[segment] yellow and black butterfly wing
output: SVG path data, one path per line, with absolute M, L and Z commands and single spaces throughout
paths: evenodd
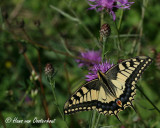
M 125 86 L 124 83 L 127 84 L 135 84 L 142 74 L 146 68 L 152 61 L 153 60 L 149 57 L 143 56 L 137 56 L 139 57 L 129 59 L 121 62 L 121 63 L 118 64 L 114 66 L 106 72 L 106 75 L 108 79 L 109 80 L 118 88 L 124 87 Z
M 98 79 L 94 79 L 94 80 L 88 82 L 78 89 L 70 98 L 65 104 L 64 107 L 64 114 L 70 114 L 81 111 L 88 111 L 96 108 L 99 92 L 101 84 L 99 80 Z
M 107 100 L 111 102 L 108 102 L 104 103 L 100 100 L 97 104 L 97 108 L 99 111 L 100 112 L 104 114 L 112 114 L 117 115 L 118 112 L 124 109 L 129 106 L 132 106 L 132 101 L 136 92 L 135 87 L 135 85 L 137 81 L 140 77 L 146 68 L 152 61 L 152 59 L 148 57 L 144 56 L 140 56 L 138 57 L 129 59 L 122 62 L 114 66 L 105 73 L 106 77 L 107 80 L 106 85 L 108 84 L 112 87 L 114 91 L 116 96 L 115 96 L 111 98 L 113 99 Z M 117 100 L 119 100 L 122 104 L 122 106 L 121 107 L 117 105 Z M 105 92 L 107 91 L 109 90 L 105 90 Z M 115 97 L 116 97 L 116 99 L 114 98 Z
M 139 57 L 129 59 L 121 62 L 121 63 L 118 64 L 109 69 L 106 73 L 106 76 L 108 84 L 112 84 L 113 87 L 114 85 L 117 89 L 121 90 L 124 90 L 127 85 L 130 86 L 135 85 L 137 81 L 140 77 L 149 64 L 153 61 L 152 60 L 150 57 L 142 56 L 137 56 Z M 118 97 L 121 94 L 117 94 Z
M 135 84 L 142 74 L 147 66 L 152 62 L 152 59 L 148 57 L 144 56 L 140 56 L 138 57 L 129 59 L 122 62 L 114 66 L 108 70 L 105 74 L 99 77 L 103 77 L 103 81 L 99 80 L 100 79 L 95 79 L 87 83 L 77 90 L 65 104 L 64 108 L 64 112 L 65 114 L 69 114 L 81 111 L 90 110 L 95 109 L 96 108 L 98 112 L 103 113 L 104 115 L 108 114 L 113 115 L 118 115 L 116 114 L 129 106 L 132 106 L 132 101 L 135 94 Z
M 102 103 L 102 104 L 106 104 L 110 103 L 110 102 L 115 100 L 115 97 L 111 96 L 109 91 L 106 87 L 104 83 L 100 82 L 99 79 L 95 79 L 89 82 L 88 82 L 77 90 L 69 99 L 65 104 L 64 107 L 64 113 L 67 114 L 71 114 L 77 112 L 83 111 L 87 111 L 95 109 L 97 109 L 100 113 L 104 106 L 105 108 L 106 106 L 107 105 L 97 106 Z

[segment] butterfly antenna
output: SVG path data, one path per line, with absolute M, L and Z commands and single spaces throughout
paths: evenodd
M 117 118 L 120 123 L 122 123 L 119 118 L 117 114 L 114 114 L 116 118 Z

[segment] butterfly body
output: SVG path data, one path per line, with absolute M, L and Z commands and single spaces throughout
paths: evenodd
M 152 62 L 151 58 L 144 56 L 139 56 L 134 58 L 133 58 L 123 61 L 112 67 L 106 72 L 104 73 L 100 71 L 97 72 L 97 78 L 93 80 L 88 82 L 78 89 L 70 98 L 65 104 L 64 109 L 64 113 L 66 114 L 70 114 L 81 111 L 87 111 L 95 109 L 100 113 L 102 113 L 105 115 L 109 114 L 110 115 L 117 115 L 121 111 L 130 106 L 133 107 L 132 102 L 136 93 L 136 89 L 135 84 L 142 74 L 147 66 Z

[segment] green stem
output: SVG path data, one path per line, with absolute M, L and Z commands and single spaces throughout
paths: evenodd
M 123 14 L 123 10 L 121 10 L 119 23 L 118 22 L 118 27 L 115 20 L 115 26 L 117 31 L 118 39 L 118 48 L 120 52 L 121 49 L 120 44 L 121 44 L 119 32 L 122 22 Z
M 107 41 L 107 38 L 103 37 L 103 44 L 102 57 L 103 62 L 104 61 L 105 49 L 105 44 L 107 43 L 106 39 Z
M 147 7 L 148 1 L 149 0 L 143 0 L 142 12 L 141 17 L 140 27 L 140 31 L 139 35 L 140 39 L 137 45 L 138 45 L 137 54 L 138 56 L 140 54 L 141 48 L 141 41 L 143 33 L 143 24 L 145 13 L 145 8 Z
M 104 23 L 104 14 L 105 13 L 101 12 L 100 19 L 100 29 Z M 100 33 L 99 43 L 103 42 L 103 38 L 101 34 Z
M 90 115 L 89 122 L 89 128 L 91 128 L 93 115 L 93 110 Z
M 95 128 L 99 127 L 98 126 L 99 121 L 101 117 L 101 114 L 99 114 L 95 125 Z
M 102 10 L 101 14 L 100 18 L 101 17 L 100 21 L 100 25 L 101 27 L 104 23 L 104 14 Z
M 31 90 L 32 89 L 30 85 L 29 88 L 28 88 L 20 102 L 19 101 L 18 107 L 21 106 L 26 97 Z
M 64 47 L 64 48 L 69 55 L 73 56 L 73 55 L 66 45 L 66 43 L 65 39 L 61 38 L 60 37 L 61 41 L 61 42 Z
M 65 123 L 67 128 L 68 128 L 67 122 L 66 122 L 63 114 L 58 104 L 58 103 L 55 91 L 55 81 L 50 80 L 50 84 L 52 89 L 52 91 L 55 101 L 55 103 L 62 118 Z
M 118 25 L 118 29 L 119 31 L 121 26 L 123 15 L 123 10 L 121 10 L 119 23 Z
M 118 50 L 121 51 L 121 46 L 120 48 L 121 40 L 120 42 L 119 30 L 117 26 L 116 21 L 113 23 L 115 23 L 116 31 L 117 29 L 118 41 Z
M 94 128 L 96 116 L 96 110 L 93 110 L 92 121 L 91 128 Z
M 144 93 L 140 88 L 140 86 L 139 88 L 136 84 L 136 88 L 142 93 L 140 94 L 144 94 L 142 95 L 149 101 L 147 102 L 151 102 L 150 103 L 160 114 L 160 111 L 154 104 Z
M 104 61 L 105 47 L 106 40 L 107 38 L 106 37 L 102 37 L 100 33 L 100 42 L 99 40 L 100 44 L 102 41 L 103 46 L 102 47 L 102 61 Z M 104 14 L 102 10 L 100 18 L 100 25 L 101 27 L 104 23 Z

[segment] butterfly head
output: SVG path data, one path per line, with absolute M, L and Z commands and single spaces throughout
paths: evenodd
M 97 73 L 98 79 L 101 80 L 104 75 L 104 73 L 102 71 L 98 70 Z

